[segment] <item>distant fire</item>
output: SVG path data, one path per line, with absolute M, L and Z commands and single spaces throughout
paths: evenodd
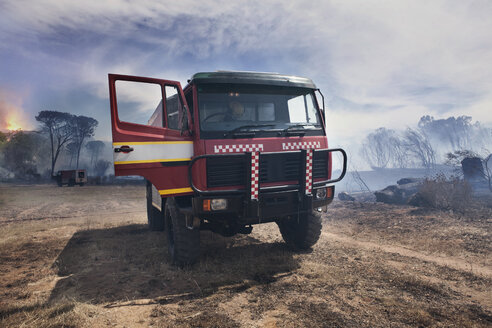
M 0 131 L 9 132 L 23 130 L 24 128 L 23 120 L 19 117 L 23 114 L 19 113 L 18 109 L 12 106 L 5 106 L 4 107 L 5 103 L 0 103 Z M 4 110 L 8 108 L 8 111 Z
M 24 112 L 22 109 L 22 100 L 18 97 L 10 93 L 5 90 L 0 89 L 0 131 L 9 132 L 29 129 L 33 126 L 26 120 Z
M 7 122 L 7 124 L 6 129 L 10 131 L 22 130 L 22 127 L 20 123 L 16 122 L 17 121 L 13 119 L 9 119 Z

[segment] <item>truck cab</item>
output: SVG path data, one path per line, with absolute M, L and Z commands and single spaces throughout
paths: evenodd
M 168 250 L 173 261 L 179 265 L 191 264 L 198 260 L 200 252 L 200 230 L 209 230 L 227 236 L 250 233 L 254 225 L 269 222 L 276 222 L 286 243 L 293 249 L 311 248 L 318 240 L 321 230 L 321 212 L 334 198 L 334 183 L 341 180 L 345 174 L 347 157 L 343 149 L 329 149 L 326 133 L 324 106 L 318 103 L 316 95 L 319 91 L 311 79 L 274 73 L 218 71 L 194 74 L 183 90 L 179 82 L 149 78 L 109 74 L 109 80 L 115 175 L 141 175 L 147 180 L 147 212 L 149 227 L 154 230 L 167 230 Z M 145 125 L 119 119 L 116 82 L 121 80 L 141 83 L 154 84 L 160 87 L 162 97 Z M 342 174 L 332 179 L 332 156 L 334 152 L 341 153 L 343 160 Z

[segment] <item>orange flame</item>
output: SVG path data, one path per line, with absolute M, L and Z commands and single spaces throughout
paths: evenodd
M 28 121 L 22 107 L 22 99 L 14 94 L 6 91 L 0 88 L 0 131 L 12 132 L 21 130 L 30 129 L 31 125 Z
M 0 131 L 5 131 L 10 132 L 23 130 L 28 129 L 32 126 L 29 123 L 25 118 L 24 112 L 18 107 L 3 103 L 3 105 L 0 101 Z
M 13 131 L 22 130 L 21 124 L 15 121 L 17 120 L 13 119 L 9 119 L 7 122 L 6 130 Z
M 5 113 L 4 111 L 3 115 L 3 118 L 0 123 L 0 129 L 2 129 L 10 132 L 22 130 L 24 126 L 23 121 L 21 117 L 23 113 L 20 113 L 18 109 L 12 106 L 10 106 L 6 108 L 10 110 L 9 111 Z

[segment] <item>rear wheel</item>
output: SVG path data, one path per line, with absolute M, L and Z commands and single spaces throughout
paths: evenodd
M 284 240 L 290 248 L 297 250 L 305 250 L 311 248 L 319 239 L 321 232 L 322 225 L 321 222 L 321 214 L 317 212 L 311 211 L 310 213 L 298 216 L 300 217 L 282 219 L 277 222 L 280 231 Z
M 152 198 L 152 184 L 147 180 L 146 192 L 147 206 L 147 210 L 148 226 L 151 231 L 160 231 L 164 230 L 164 216 L 161 210 L 160 210 L 153 205 Z M 157 200 L 162 203 L 162 199 Z
M 165 205 L 164 218 L 165 216 L 165 227 L 167 231 L 167 237 L 168 251 L 173 263 L 179 266 L 184 266 L 193 264 L 198 260 L 200 253 L 200 233 L 199 229 L 189 229 L 186 225 L 186 219 L 184 214 L 180 212 L 174 198 L 168 198 Z

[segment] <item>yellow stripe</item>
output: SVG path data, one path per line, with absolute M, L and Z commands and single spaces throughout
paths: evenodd
M 115 165 L 128 164 L 136 164 L 147 163 L 166 162 L 174 162 L 185 161 L 189 161 L 192 159 L 190 158 L 179 158 L 175 159 L 164 159 L 146 160 L 126 161 L 118 161 L 114 162 Z
M 192 141 L 157 141 L 153 142 L 115 142 L 114 141 L 113 146 L 132 145 L 146 145 L 165 144 L 191 144 L 194 142 Z
M 185 187 L 187 188 L 168 189 L 164 190 L 159 190 L 159 194 L 162 195 L 176 194 L 179 193 L 193 192 L 193 190 L 189 187 Z

